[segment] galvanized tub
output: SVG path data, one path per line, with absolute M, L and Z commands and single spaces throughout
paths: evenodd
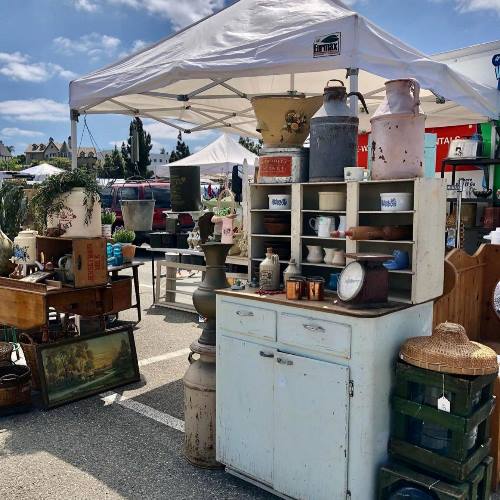
M 309 175 L 309 149 L 301 147 L 299 148 L 265 148 L 261 150 L 261 154 L 259 160 L 259 172 L 258 183 L 298 183 L 307 182 Z
M 155 204 L 155 200 L 121 200 L 121 209 L 125 228 L 133 230 L 137 232 L 144 231 L 151 231 L 152 229 L 154 210 Z
M 309 182 L 322 182 L 344 180 L 344 167 L 357 167 L 358 133 L 359 118 L 350 116 L 325 116 L 311 119 Z

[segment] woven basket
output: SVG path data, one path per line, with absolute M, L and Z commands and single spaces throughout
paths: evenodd
M 13 346 L 11 343 L 7 342 L 0 342 L 0 364 L 5 363 L 10 363 L 13 350 Z
M 440 323 L 430 337 L 418 337 L 408 339 L 402 346 L 400 352 L 400 358 L 411 365 L 434 371 L 452 374 L 473 375 L 484 375 L 498 372 L 498 365 L 496 353 L 491 348 L 476 342 L 470 341 L 463 326 L 453 323 Z

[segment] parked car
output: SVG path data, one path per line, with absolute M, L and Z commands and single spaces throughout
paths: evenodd
M 154 198 L 155 202 L 153 221 L 153 231 L 164 230 L 166 226 L 165 222 L 166 216 L 163 212 L 171 209 L 170 190 L 170 185 L 168 182 L 156 181 L 149 181 L 151 182 L 115 183 L 110 186 L 106 187 L 102 190 L 101 199 L 102 207 L 110 209 L 116 214 L 116 220 L 113 227 L 123 226 L 123 218 L 120 203 L 121 200 L 137 200 Z M 186 214 L 179 217 L 180 225 L 191 226 L 193 221 L 190 216 Z

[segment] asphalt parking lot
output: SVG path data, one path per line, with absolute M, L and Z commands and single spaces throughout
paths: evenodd
M 192 467 L 183 457 L 183 391 L 182 378 L 188 366 L 187 356 L 189 344 L 200 335 L 196 315 L 151 307 L 152 291 L 149 265 L 140 267 L 143 319 L 134 332 L 141 374 L 139 383 L 47 411 L 36 408 L 30 413 L 0 419 L 0 499 L 120 499 L 262 499 L 275 497 L 222 471 L 210 471 Z M 137 311 L 131 310 L 120 315 L 122 320 L 135 321 Z

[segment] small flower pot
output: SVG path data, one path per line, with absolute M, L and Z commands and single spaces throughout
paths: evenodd
M 123 244 L 122 247 L 123 262 L 126 263 L 130 263 L 132 262 L 135 255 L 136 247 L 135 245 L 131 244 Z
M 102 237 L 104 237 L 110 239 L 111 239 L 112 235 L 112 224 L 102 224 Z

